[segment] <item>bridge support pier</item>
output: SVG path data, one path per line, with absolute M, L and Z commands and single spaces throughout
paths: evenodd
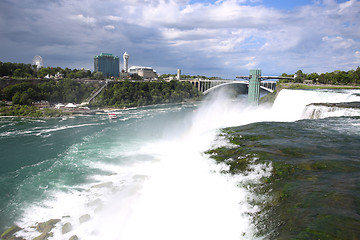
M 250 70 L 249 88 L 248 91 L 248 102 L 253 105 L 258 105 L 260 96 L 260 90 L 261 74 L 261 70 L 257 69 L 253 70 Z

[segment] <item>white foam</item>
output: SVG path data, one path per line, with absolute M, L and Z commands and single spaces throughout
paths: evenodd
M 221 94 L 215 99 L 208 101 L 193 113 L 192 117 L 183 121 L 173 130 L 174 125 L 170 124 L 164 131 L 180 132 L 180 135 L 164 134 L 164 138 L 154 140 L 141 145 L 111 153 L 110 157 L 124 156 L 128 159 L 137 159 L 126 164 L 86 160 L 89 166 L 110 173 L 89 176 L 90 184 L 72 187 L 66 192 L 57 191 L 52 193 L 51 198 L 27 209 L 19 225 L 25 228 L 24 235 L 33 237 L 36 233 L 31 227 L 36 222 L 46 221 L 51 218 L 60 218 L 65 215 L 54 231 L 54 237 L 48 239 L 66 239 L 75 234 L 81 239 L 118 239 L 129 240 L 158 239 L 205 239 L 210 240 L 227 239 L 256 239 L 255 231 L 250 214 L 259 210 L 249 204 L 250 199 L 257 197 L 246 186 L 248 182 L 259 182 L 261 178 L 271 174 L 271 165 L 252 165 L 249 173 L 233 176 L 220 174 L 227 166 L 221 164 L 217 165 L 202 153 L 215 145 L 228 144 L 220 138 L 217 142 L 218 128 L 241 125 L 262 121 L 289 121 L 301 119 L 303 110 L 307 104 L 319 101 L 334 101 L 334 95 L 328 92 L 322 93 L 297 90 L 282 90 L 273 108 L 257 107 L 252 108 L 240 102 L 231 101 Z M 69 221 L 73 226 L 73 230 L 65 235 L 61 234 L 61 225 Z M 348 93 L 335 93 L 337 101 L 353 100 Z M 141 116 L 162 113 L 163 111 L 143 110 L 138 114 L 131 112 L 132 115 Z M 78 218 L 87 213 L 92 217 L 87 222 L 80 224 Z M 108 150 L 115 151 L 116 145 L 110 145 Z

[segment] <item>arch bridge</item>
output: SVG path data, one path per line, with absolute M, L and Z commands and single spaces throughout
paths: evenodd
M 239 79 L 245 79 L 243 80 L 221 80 L 223 79 L 216 80 L 200 79 L 180 80 L 183 81 L 187 81 L 191 83 L 200 91 L 205 95 L 220 87 L 228 85 L 237 84 L 242 84 L 248 87 L 248 102 L 254 105 L 258 105 L 259 100 L 260 96 L 260 88 L 270 93 L 274 92 L 276 85 L 277 81 L 268 81 L 274 79 L 293 79 L 292 77 L 272 76 L 261 76 L 261 70 L 257 69 L 255 70 L 250 70 L 249 76 L 235 76 Z

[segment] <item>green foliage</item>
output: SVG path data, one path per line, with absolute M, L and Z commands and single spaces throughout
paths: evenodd
M 31 65 L 31 64 L 18 63 L 14 63 L 6 62 L 7 63 L 0 62 L 0 77 L 7 76 L 12 76 L 17 78 L 30 77 L 35 77 L 36 75 L 36 70 L 35 72 L 36 67 Z
M 102 107 L 106 106 L 121 107 L 130 107 L 147 105 L 165 103 L 181 102 L 185 99 L 191 99 L 199 96 L 199 92 L 195 89 L 191 83 L 175 81 L 167 82 L 138 82 L 123 81 L 119 82 L 115 82 L 111 84 L 105 89 L 99 95 L 92 104 L 92 106 L 98 106 Z
M 5 100 L 11 101 L 15 104 L 26 105 L 31 105 L 34 101 L 46 100 L 50 102 L 72 102 L 79 103 L 88 97 L 95 88 L 93 85 L 83 83 L 79 83 L 74 81 L 70 79 L 64 79 L 57 81 L 51 80 L 36 84 L 29 82 L 25 82 L 8 86 L 3 89 L 3 96 Z
M 342 85 L 347 85 L 360 84 L 360 67 L 356 67 L 358 68 L 356 70 L 344 71 L 337 70 L 333 72 L 328 73 L 330 72 L 320 74 L 314 73 L 306 74 L 299 70 L 296 72 L 296 76 L 294 80 L 289 79 L 283 80 L 278 81 L 280 82 L 290 82 L 301 83 L 305 80 L 312 80 L 314 84 L 315 83 L 325 84 Z M 287 76 L 285 77 L 291 76 L 284 73 L 282 76 Z
M 135 74 L 131 74 L 130 78 L 133 80 L 143 80 L 143 77 L 142 77 L 136 73 Z
M 69 114 L 70 113 L 65 113 L 57 109 L 46 109 L 48 108 L 42 109 L 38 109 L 37 107 L 24 105 L 13 105 L 15 106 L 5 107 L 1 107 L 0 110 L 0 116 L 17 116 L 36 117 L 36 118 L 43 117 L 56 117 L 61 116 L 65 114 Z
M 82 69 L 79 70 L 75 69 L 72 70 L 68 68 L 63 69 L 59 67 L 44 67 L 37 70 L 36 66 L 32 66 L 31 64 L 17 63 L 12 63 L 8 62 L 6 63 L 0 62 L 0 77 L 7 76 L 14 78 L 22 78 L 20 79 L 27 78 L 44 78 L 47 74 L 55 76 L 58 72 L 64 74 L 64 77 L 73 79 L 82 78 L 103 79 L 103 76 L 95 75 L 97 76 L 92 75 L 91 71 Z
M 99 80 L 104 79 L 103 73 L 101 72 L 93 72 L 92 76 L 92 80 L 93 79 Z

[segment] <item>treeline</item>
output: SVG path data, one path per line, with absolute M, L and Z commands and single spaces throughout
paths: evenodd
M 91 92 L 95 90 L 96 86 L 92 84 L 79 83 L 70 79 L 57 80 L 59 81 L 50 80 L 39 83 L 23 82 L 18 84 L 10 85 L 2 89 L 0 93 L 2 100 L 8 101 L 12 101 L 13 105 L 17 104 L 24 105 L 32 105 L 33 102 L 44 100 L 54 103 L 63 102 L 67 102 L 80 103 L 84 100 L 90 96 Z
M 6 106 L 0 107 L 0 116 L 18 116 L 37 117 L 35 118 L 44 117 L 57 117 L 70 114 L 70 113 L 63 112 L 60 110 L 47 108 L 41 109 L 38 108 L 33 106 L 21 105 L 14 105 L 16 106 L 4 107 Z
M 197 79 L 195 78 L 202 79 L 210 79 L 208 80 L 223 79 L 220 77 L 208 77 L 200 75 L 190 76 L 192 75 L 181 75 L 180 78 L 183 79 Z M 177 74 L 163 74 L 159 76 L 159 79 L 165 79 L 171 77 L 172 77 L 176 78 Z
M 0 61 L 0 77 L 7 77 L 11 78 L 24 79 L 22 78 L 28 79 L 43 78 L 48 75 L 52 75 L 53 76 L 58 73 L 64 74 L 64 78 L 76 79 L 79 78 L 100 79 L 104 79 L 102 72 L 93 72 L 93 73 L 89 70 L 79 69 L 81 70 L 75 69 L 71 69 L 67 68 L 63 69 L 59 67 L 51 67 L 41 68 L 37 70 L 36 65 L 27 64 L 21 63 L 12 63 L 8 62 L 4 63 Z
M 293 80 L 292 79 L 280 80 L 280 82 L 289 82 L 302 83 L 306 80 L 310 80 L 314 83 L 324 84 L 343 85 L 356 85 L 360 84 L 360 67 L 356 67 L 358 68 L 356 70 L 344 71 L 337 70 L 333 72 L 328 72 L 320 74 L 316 73 L 305 74 L 300 70 L 297 71 Z M 284 73 L 282 76 L 288 77 L 292 77 L 295 75 L 288 75 Z
M 111 106 L 120 108 L 125 107 L 131 107 L 149 105 L 153 104 L 168 103 L 180 102 L 184 100 L 199 97 L 200 95 L 198 91 L 191 83 L 175 81 L 165 82 L 159 81 L 155 82 L 137 82 L 124 81 L 120 82 L 114 82 L 101 92 L 99 96 L 92 102 L 92 106 Z

